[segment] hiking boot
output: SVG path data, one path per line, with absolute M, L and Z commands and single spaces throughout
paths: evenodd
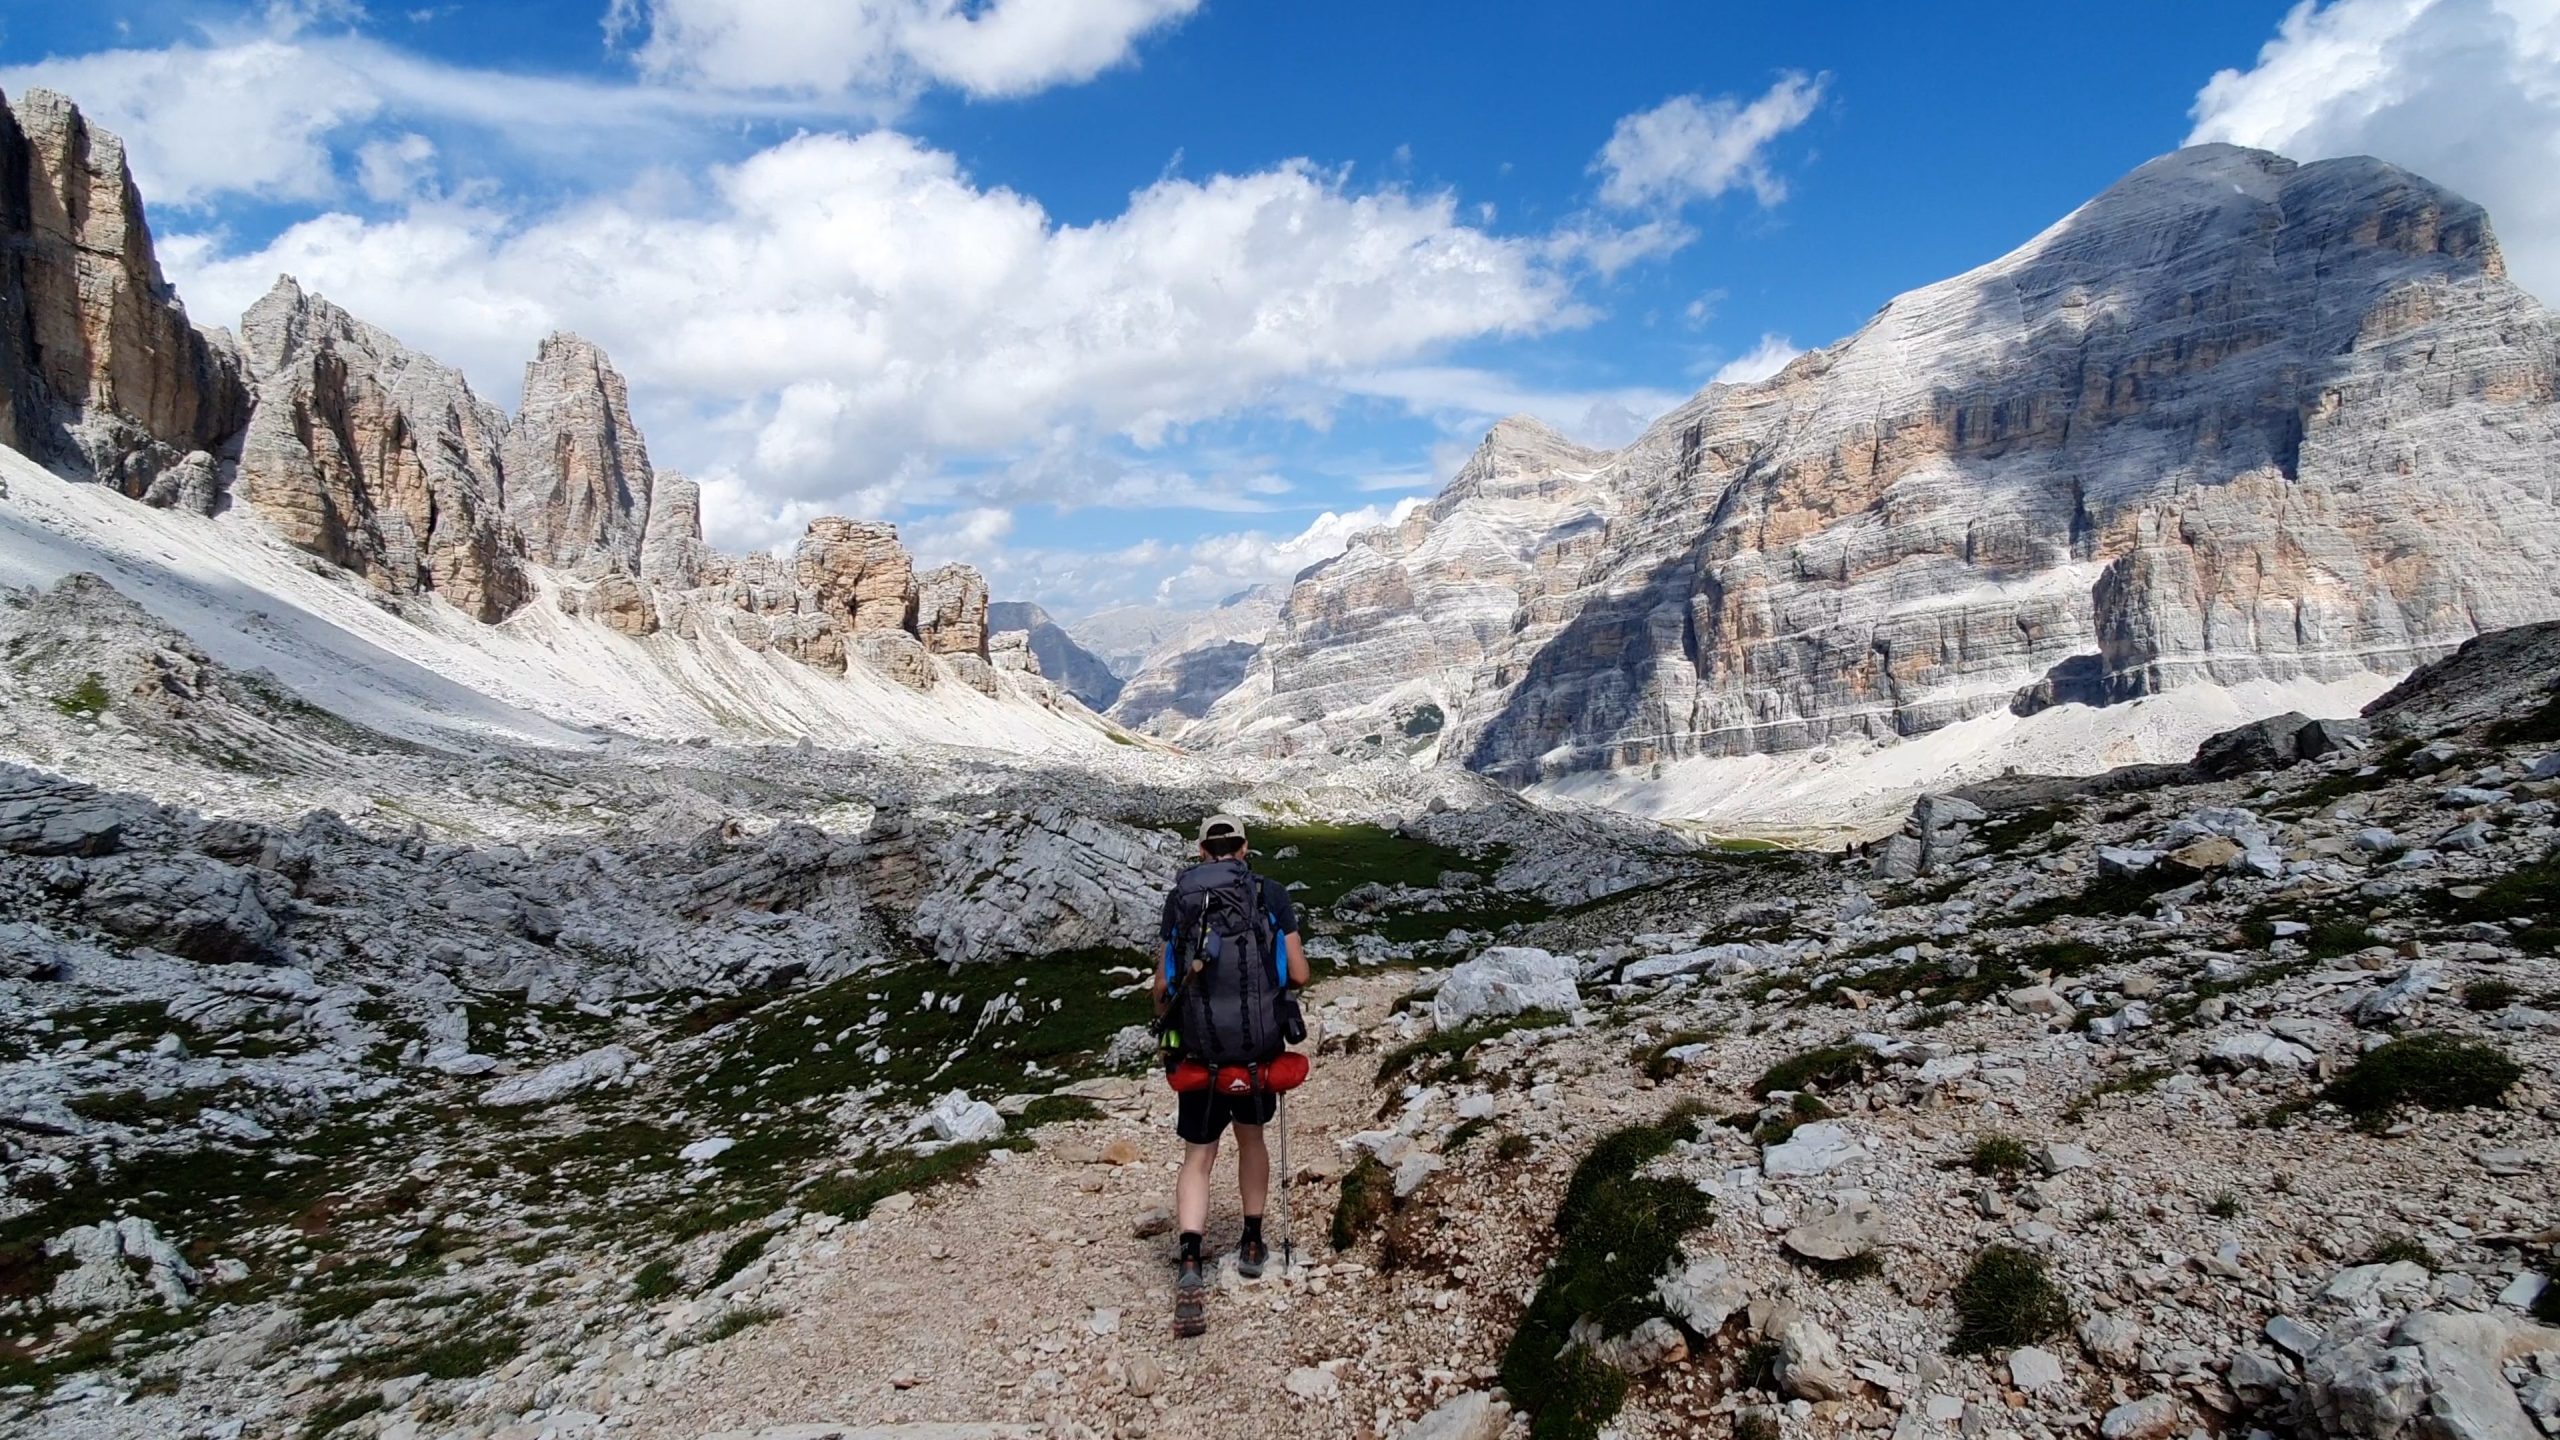
M 1237 1258 L 1237 1272 L 1244 1279 L 1259 1279 L 1262 1275 L 1269 1256 L 1268 1245 L 1258 1237 L 1247 1237 L 1240 1242 Z
M 1177 1275 L 1173 1329 L 1176 1337 L 1195 1337 L 1205 1334 L 1205 1298 L 1207 1285 L 1201 1260 L 1195 1258 L 1186 1258 L 1180 1262 Z

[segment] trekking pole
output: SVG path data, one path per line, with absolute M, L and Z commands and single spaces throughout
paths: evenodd
M 1284 1279 L 1293 1269 L 1293 1236 L 1290 1223 L 1289 1192 L 1290 1172 L 1286 1091 L 1279 1093 L 1277 1101 L 1280 1141 L 1280 1160 L 1279 1211 Z

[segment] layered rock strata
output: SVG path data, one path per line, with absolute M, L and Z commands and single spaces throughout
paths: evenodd
M 1107 710 L 1117 699 L 1124 682 L 1101 657 L 1086 648 L 1039 605 L 1023 602 L 999 602 L 990 606 L 989 625 L 994 632 L 1020 632 L 1029 651 L 1036 655 L 1039 671 L 1096 713 Z
M 1422 594 L 1444 571 L 1418 558 L 1438 534 L 1517 502 L 1463 496 L 1360 543 L 1298 583 L 1283 628 L 1308 643 L 1275 649 L 1201 733 L 1274 751 L 1324 748 L 1375 731 L 1420 657 L 1458 647 L 1437 675 L 1456 677 L 1473 636 L 1493 632 L 1467 681 L 1445 683 L 1443 756 L 1512 780 L 1917 734 L 2006 708 L 2117 702 L 2194 685 L 2338 680 L 2406 669 L 2486 629 L 2560 615 L 2560 337 L 2548 312 L 2509 281 L 2483 211 L 2426 180 L 2370 158 L 2302 165 L 2262 152 L 2207 145 L 2153 161 L 2005 258 L 1890 302 L 1859 332 L 1753 386 L 1713 385 L 1559 495 L 1592 518 L 1561 524 L 1502 580 L 1518 598 L 1479 628 L 1439 622 Z
M 500 620 L 532 594 L 519 539 L 504 520 L 502 447 L 508 429 L 505 414 L 474 394 L 464 377 L 304 290 L 286 276 L 243 319 L 243 349 L 256 397 L 238 461 L 234 495 L 270 522 L 287 541 L 364 576 L 387 595 L 412 596 L 432 591 L 480 621 Z
M 228 335 L 196 329 L 159 268 L 139 197 L 117 136 L 92 128 L 68 98 L 33 88 L 12 104 L 0 96 L 0 443 L 153 503 L 210 511 L 218 495 L 215 458 L 244 423 L 245 397 Z

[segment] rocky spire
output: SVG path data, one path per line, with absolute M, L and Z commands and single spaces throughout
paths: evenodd
M 139 498 L 209 509 L 215 497 L 212 457 L 243 425 L 246 400 L 227 336 L 194 327 L 156 263 L 144 212 L 117 136 L 93 128 L 67 98 L 38 88 L 25 92 L 13 106 L 0 96 L 0 442 L 49 463 L 83 472 Z
M 364 575 L 379 589 L 398 596 L 433 591 L 478 620 L 494 621 L 513 611 L 530 594 L 519 541 L 503 516 L 499 482 L 505 415 L 473 394 L 463 377 L 282 277 L 243 319 L 243 351 L 255 390 L 255 407 L 242 444 L 234 493 L 294 544 Z
M 669 588 L 686 589 L 705 584 L 716 570 L 719 557 L 703 541 L 699 486 L 687 477 L 669 471 L 654 477 L 640 552 L 639 571 L 641 578 Z
M 522 403 L 505 445 L 506 510 L 537 561 L 566 569 L 591 568 L 636 572 L 640 565 L 643 534 L 651 508 L 653 477 L 644 442 L 630 416 L 626 383 L 598 346 L 565 331 L 548 336 L 526 369 Z

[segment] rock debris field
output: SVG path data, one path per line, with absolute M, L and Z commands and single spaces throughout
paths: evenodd
M 1632 821 L 1533 809 L 1476 781 L 1397 766 L 1231 775 L 1157 756 L 1145 773 L 1027 771 L 959 753 L 902 764 L 789 747 L 446 754 L 373 736 L 223 669 L 97 589 L 13 600 L 11 746 L 34 764 L 0 770 L 6 1330 L 11 1435 L 393 1437 L 1282 1434 L 2535 1435 L 2560 1428 L 2552 1120 L 2560 1114 L 2559 638 L 2510 631 L 2417 675 L 2356 721 L 2268 721 L 2211 741 L 2191 764 L 1926 797 L 1899 831 L 1844 854 L 1713 853 Z M 1206 1341 L 1170 1337 L 1170 1096 L 1147 1068 L 1142 948 L 1186 818 L 1241 808 L 1309 913 L 1317 1071 L 1290 1103 L 1291 1267 L 1249 1283 L 1222 1266 Z M 96 623 L 64 644 L 53 608 L 73 598 Z M 1222 1187 L 1210 1243 L 1232 1251 L 1234 1192 Z

